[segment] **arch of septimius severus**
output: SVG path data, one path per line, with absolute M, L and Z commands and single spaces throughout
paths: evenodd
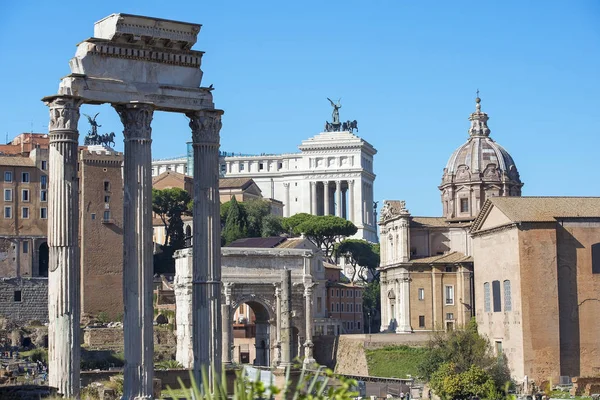
M 70 63 L 71 74 L 61 79 L 58 94 L 43 99 L 50 109 L 49 137 L 50 135 L 48 242 L 50 249 L 49 298 L 49 384 L 66 397 L 77 397 L 79 392 L 80 334 L 80 282 L 78 236 L 79 222 L 77 168 L 79 107 L 83 104 L 111 104 L 119 115 L 124 127 L 124 262 L 123 266 L 125 371 L 124 399 L 152 399 L 153 363 L 153 324 L 152 279 L 153 275 L 151 185 L 151 123 L 155 110 L 182 113 L 189 117 L 194 151 L 193 270 L 192 317 L 193 327 L 194 375 L 199 379 L 201 366 L 213 363 L 218 371 L 221 359 L 221 337 L 206 327 L 221 327 L 220 219 L 218 185 L 218 157 L 222 111 L 214 108 L 211 89 L 200 87 L 202 75 L 200 68 L 203 52 L 190 50 L 196 41 L 201 25 L 123 14 L 113 14 L 94 24 L 94 36 L 80 43 Z

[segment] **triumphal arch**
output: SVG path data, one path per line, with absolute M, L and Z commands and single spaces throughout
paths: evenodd
M 194 373 L 199 379 L 201 367 L 213 363 L 219 370 L 221 355 L 221 337 L 215 333 L 221 325 L 220 224 L 218 182 L 219 177 L 218 160 L 222 110 L 215 109 L 211 88 L 201 87 L 202 72 L 200 68 L 203 52 L 190 49 L 196 42 L 201 25 L 126 14 L 113 14 L 95 23 L 94 36 L 78 44 L 75 57 L 70 60 L 71 73 L 61 80 L 57 94 L 43 99 L 50 109 L 49 133 L 50 137 L 48 239 L 50 256 L 49 287 L 49 384 L 65 397 L 77 397 L 79 392 L 80 336 L 80 273 L 78 239 L 79 224 L 77 162 L 79 138 L 78 127 L 79 109 L 82 104 L 111 104 L 119 115 L 124 127 L 124 194 L 123 271 L 125 370 L 124 399 L 152 399 L 153 365 L 153 324 L 152 279 L 153 275 L 151 165 L 151 122 L 155 111 L 184 113 L 189 119 L 194 151 L 194 180 L 192 302 Z

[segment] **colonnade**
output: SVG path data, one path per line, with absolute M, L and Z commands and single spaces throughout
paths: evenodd
M 354 210 L 355 194 L 354 188 L 355 184 L 354 180 L 337 180 L 333 181 L 327 180 L 322 181 L 310 181 L 311 208 L 312 215 L 333 215 L 353 221 L 355 220 Z
M 78 397 L 80 381 L 80 299 L 79 210 L 77 161 L 79 136 L 78 128 L 79 107 L 85 101 L 77 96 L 57 95 L 43 99 L 50 109 L 49 135 L 50 139 L 49 176 L 50 187 L 48 203 L 49 291 L 49 384 L 65 397 Z M 124 126 L 124 175 L 123 272 L 125 369 L 123 399 L 151 399 L 153 376 L 153 315 L 152 292 L 153 267 L 152 234 L 151 123 L 155 107 L 148 103 L 113 104 Z M 216 369 L 220 369 L 221 347 L 221 311 L 220 234 L 218 153 L 222 110 L 210 110 L 188 112 L 194 150 L 193 272 L 192 317 L 193 322 L 194 376 L 201 383 L 201 369 L 213 363 Z

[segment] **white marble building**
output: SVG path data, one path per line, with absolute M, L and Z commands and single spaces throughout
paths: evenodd
M 225 177 L 245 177 L 252 178 L 261 190 L 264 197 L 278 200 L 284 203 L 284 217 L 304 212 L 316 215 L 336 215 L 352 221 L 358 228 L 357 237 L 373 242 L 378 242 L 373 206 L 373 189 L 375 177 L 373 170 L 373 158 L 377 151 L 372 145 L 351 132 L 324 132 L 302 142 L 297 153 L 270 155 L 242 156 L 228 155 L 220 157 L 220 165 L 221 175 Z M 153 177 L 167 170 L 178 171 L 186 171 L 188 158 L 182 157 L 169 160 L 153 160 Z

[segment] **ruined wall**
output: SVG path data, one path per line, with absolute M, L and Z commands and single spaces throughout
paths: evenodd
M 123 350 L 124 343 L 123 340 L 124 336 L 123 332 L 123 328 L 93 328 L 89 327 L 84 329 L 84 343 L 89 349 Z M 155 346 L 172 347 L 176 347 L 176 337 L 173 331 L 156 327 L 153 331 Z
M 38 320 L 43 323 L 48 321 L 48 282 L 47 278 L 4 278 L 0 280 L 0 315 L 19 324 L 24 324 L 32 320 Z

